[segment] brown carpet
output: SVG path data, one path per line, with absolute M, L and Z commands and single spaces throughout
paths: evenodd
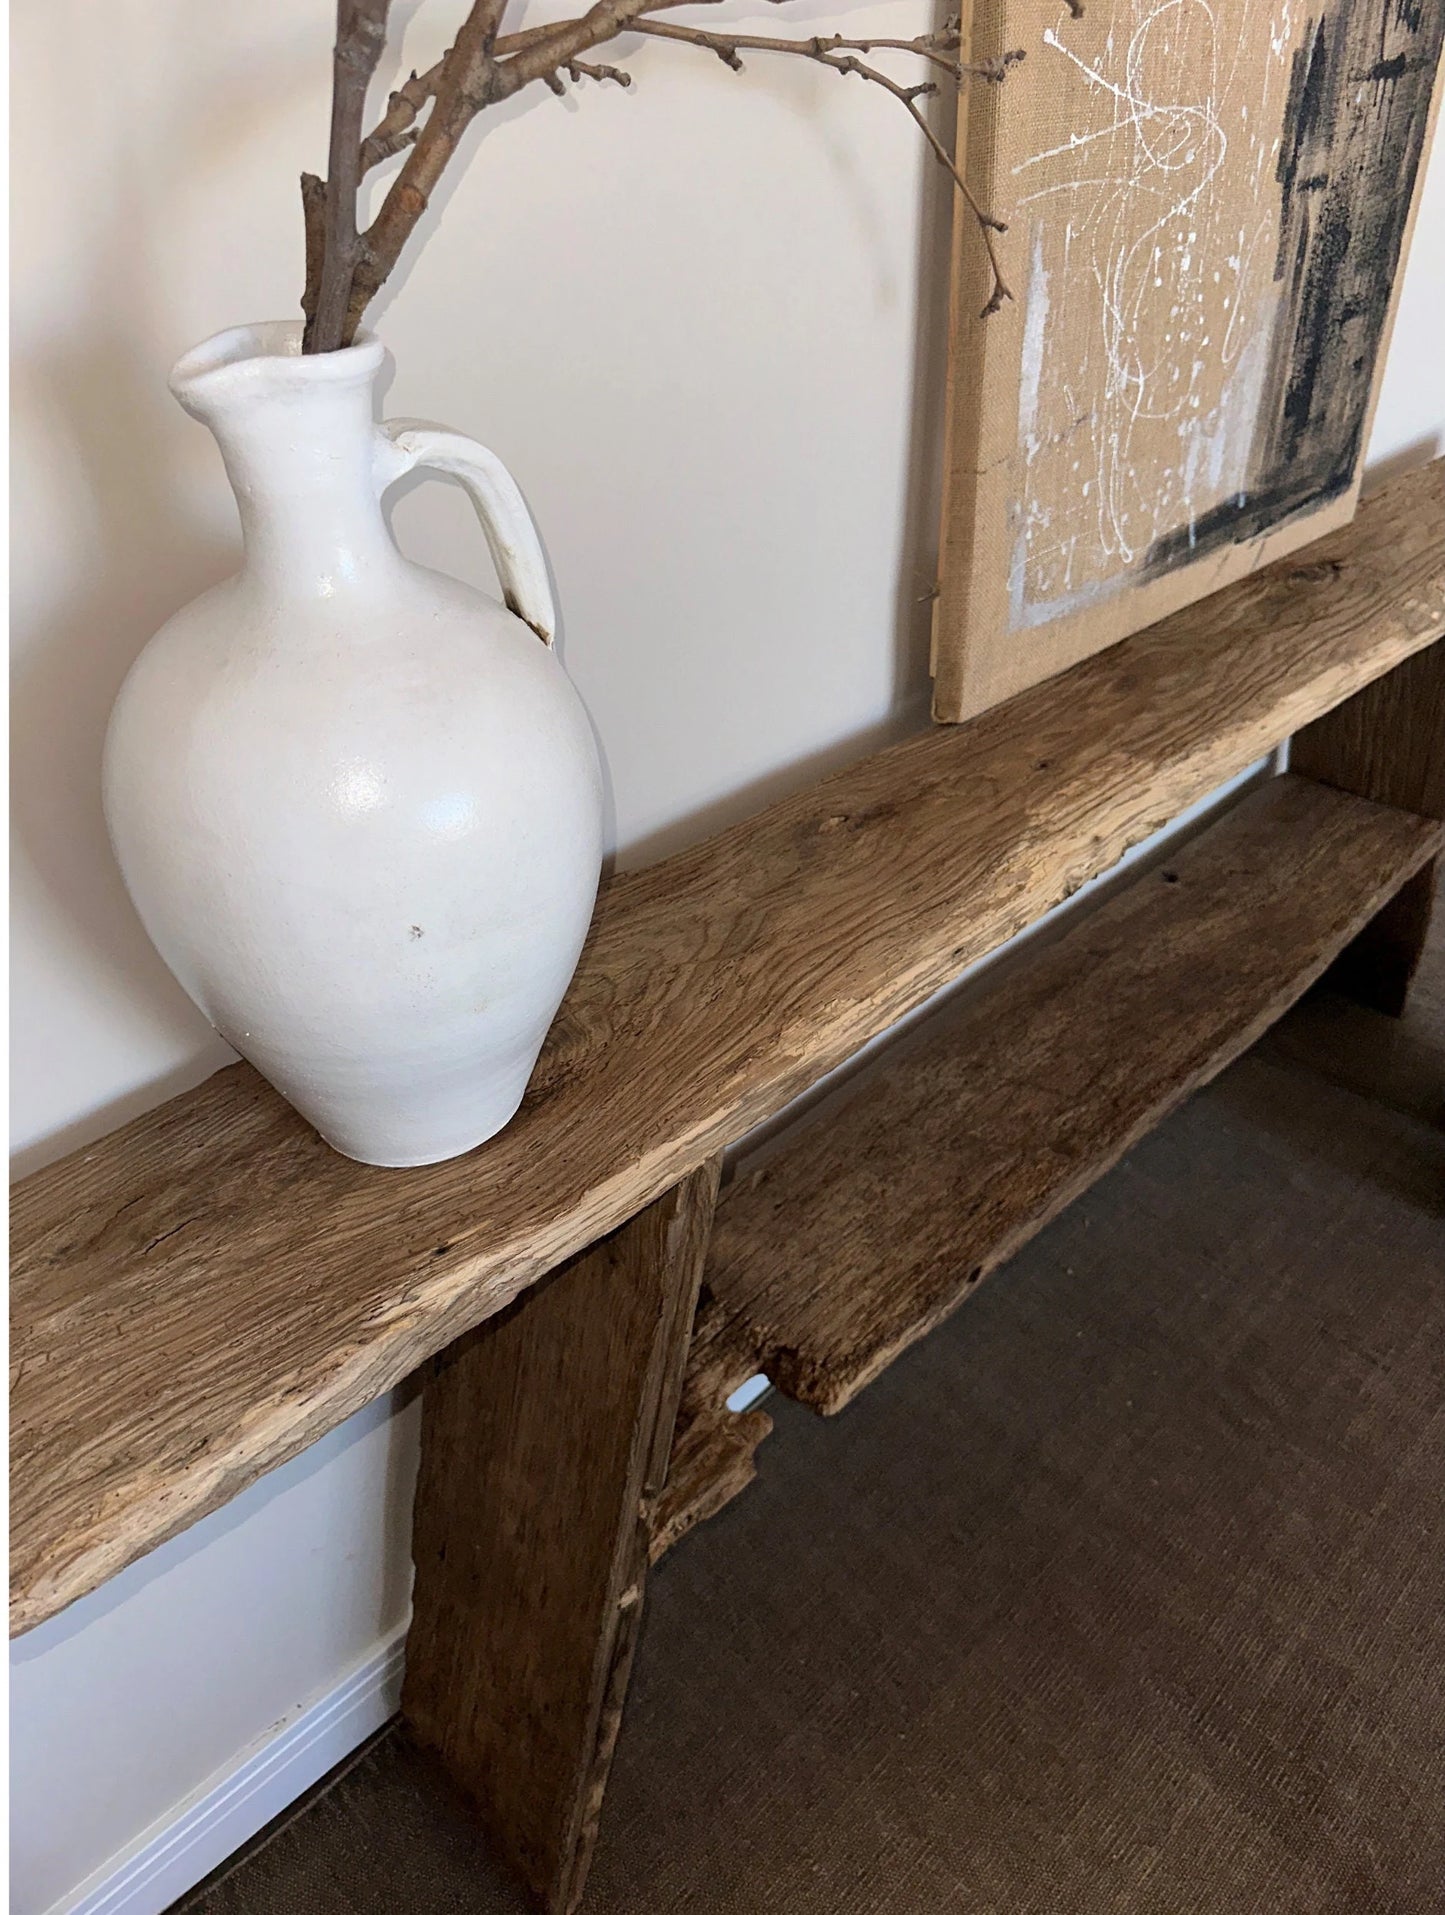
M 762 1482 L 667 1559 L 656 1577 L 585 1915 L 1106 1915 L 1438 1915 L 1445 1897 L 1445 1136 L 1420 1108 L 1416 1052 L 1393 1105 L 1344 1087 L 1326 1000 L 1200 1095 L 840 1418 L 827 1425 L 784 1401 L 760 1460 Z M 183 1903 L 188 1915 L 513 1915 L 522 1905 L 496 1877 L 464 1815 L 394 1734 L 385 1737 L 230 1873 Z

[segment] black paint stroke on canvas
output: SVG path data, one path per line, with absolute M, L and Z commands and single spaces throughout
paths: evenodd
M 1318 508 L 1349 489 L 1360 457 L 1374 376 L 1428 127 L 1432 91 L 1445 31 L 1445 0 L 1329 0 L 1294 54 L 1277 167 L 1282 200 L 1275 278 L 1283 287 L 1246 491 L 1153 543 L 1145 562 L 1145 574 L 1164 571 L 1226 545 L 1247 542 L 1300 510 Z

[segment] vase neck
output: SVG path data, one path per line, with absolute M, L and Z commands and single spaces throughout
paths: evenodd
M 266 589 L 326 597 L 367 584 L 400 562 L 383 515 L 375 472 L 374 381 L 384 356 L 375 340 L 334 354 L 300 357 L 299 325 L 250 327 L 219 336 L 180 362 L 172 376 L 172 388 L 186 409 L 209 426 L 218 442 L 240 513 L 248 574 Z

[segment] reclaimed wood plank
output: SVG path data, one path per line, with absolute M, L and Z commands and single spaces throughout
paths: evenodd
M 934 729 L 856 765 L 605 891 L 578 973 L 517 1120 L 478 1154 L 421 1170 L 377 1171 L 336 1156 L 247 1066 L 237 1066 L 16 1186 L 12 1211 L 12 1629 L 24 1629 L 63 1607 L 311 1442 L 746 1132 L 1190 803 L 1445 631 L 1445 462 L 1383 490 L 1346 530 L 955 730 Z
M 1023 952 L 1000 981 L 939 1012 L 829 1098 L 759 1166 L 736 1177 L 716 1221 L 705 1281 L 738 1341 L 781 1390 L 827 1415 L 839 1410 L 1181 1101 L 1241 1053 L 1312 983 L 1387 895 L 1439 848 L 1439 824 L 1289 775 L 1270 781 L 1208 830 L 1055 940 Z
M 624 1700 L 643 1599 L 653 1502 L 663 1486 L 718 1178 L 716 1158 L 609 1237 L 565 1266 L 503 1317 L 480 1328 L 439 1359 L 424 1383 L 422 1449 L 414 1523 L 415 1593 L 401 1711 L 415 1737 L 435 1753 L 476 1809 L 494 1849 L 551 1915 L 570 1915 L 581 1894 Z

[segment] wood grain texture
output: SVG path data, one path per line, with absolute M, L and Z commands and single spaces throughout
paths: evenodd
M 498 1852 L 552 1915 L 567 1915 L 580 1896 L 621 1713 L 642 1605 L 652 1502 L 662 1488 L 718 1177 L 716 1158 L 519 1303 L 440 1358 L 424 1386 L 422 1451 L 414 1530 L 416 1581 L 402 1710 L 415 1736 L 435 1753 L 476 1807 Z
M 1445 642 L 1412 657 L 1294 738 L 1290 761 L 1298 770 L 1339 788 L 1432 817 L 1445 817 Z M 1438 860 L 1418 871 L 1342 954 L 1332 972 L 1332 982 L 1373 1009 L 1400 1016 L 1425 945 L 1438 883 Z
M 1445 630 L 1445 463 L 1390 486 L 1306 560 L 1273 567 L 956 730 L 931 730 L 856 765 L 605 891 L 576 977 L 517 1120 L 478 1154 L 421 1170 L 379 1171 L 339 1158 L 246 1066 L 237 1066 L 17 1186 L 12 1211 L 12 1628 L 25 1628 L 54 1612 L 310 1443 L 759 1122 L 1204 793 Z
M 1189 1094 L 1239 1054 L 1301 994 L 1390 892 L 1439 846 L 1439 825 L 1288 775 L 1271 781 L 1211 828 L 1057 939 L 1021 953 L 1001 980 L 936 1015 L 833 1096 L 758 1169 L 738 1176 L 718 1212 L 705 1280 L 740 1340 L 778 1388 L 825 1413 L 835 1412 Z

